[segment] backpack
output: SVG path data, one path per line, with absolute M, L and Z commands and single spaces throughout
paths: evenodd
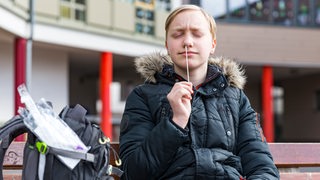
M 23 162 L 22 179 L 27 180 L 36 180 L 40 179 L 49 180 L 90 180 L 88 179 L 100 180 L 113 179 L 113 175 L 120 177 L 123 173 L 119 168 L 111 166 L 109 163 L 109 159 L 110 151 L 113 151 L 116 157 L 120 160 L 115 151 L 110 145 L 110 140 L 104 136 L 98 125 L 90 121 L 85 117 L 87 110 L 80 105 L 76 105 L 75 107 L 71 108 L 67 106 L 63 109 L 59 115 L 72 130 L 76 133 L 86 146 L 90 147 L 89 151 L 85 153 L 72 152 L 51 147 L 48 147 L 35 136 L 25 125 L 21 116 L 15 116 L 3 125 L 0 130 L 0 180 L 2 180 L 3 176 L 2 172 L 4 156 L 6 151 L 14 138 L 24 133 L 27 133 L 27 140 L 25 144 L 24 151 Z M 82 160 L 72 170 L 59 160 L 58 155 Z

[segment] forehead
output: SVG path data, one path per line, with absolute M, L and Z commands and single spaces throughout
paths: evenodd
M 200 10 L 185 10 L 176 15 L 173 20 L 169 27 L 170 30 L 185 28 L 193 28 L 200 29 L 204 28 L 208 30 L 209 30 L 209 23 L 208 21 Z

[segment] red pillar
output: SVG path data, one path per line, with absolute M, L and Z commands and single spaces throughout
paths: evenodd
M 273 101 L 272 91 L 273 83 L 273 71 L 272 67 L 268 66 L 264 66 L 266 67 L 263 67 L 262 80 L 262 103 L 263 123 L 263 130 L 265 135 L 268 142 L 273 142 L 274 140 L 274 130 Z
M 111 139 L 112 139 L 112 117 L 110 101 L 111 102 L 110 88 L 112 81 L 112 61 L 113 61 L 112 57 L 112 53 L 108 52 L 104 52 L 101 54 L 100 73 L 100 96 L 102 104 L 101 117 L 101 128 L 105 135 Z
M 20 96 L 17 90 L 17 87 L 23 83 L 27 82 L 26 81 L 26 39 L 24 39 L 19 37 L 15 39 L 14 56 L 15 63 L 14 68 L 15 81 L 14 84 L 14 96 L 15 102 L 14 109 L 14 113 L 17 114 L 17 111 L 19 107 L 23 106 L 23 105 L 20 100 Z M 16 138 L 17 141 L 22 141 L 24 140 L 24 136 L 22 135 Z

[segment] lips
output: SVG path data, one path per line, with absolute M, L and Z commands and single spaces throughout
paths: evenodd
M 197 52 L 189 51 L 187 53 L 188 55 L 192 55 L 197 54 Z M 182 52 L 178 54 L 185 55 L 186 53 L 186 52 Z

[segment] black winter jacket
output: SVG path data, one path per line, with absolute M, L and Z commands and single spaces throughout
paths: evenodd
M 120 157 L 123 161 L 124 179 L 175 179 L 180 180 L 197 179 L 239 179 L 243 178 L 250 179 L 279 179 L 279 173 L 273 162 L 270 152 L 259 123 L 259 116 L 251 107 L 248 99 L 242 90 L 245 83 L 244 73 L 236 62 L 228 59 L 218 58 L 210 58 L 208 68 L 206 81 L 199 88 L 194 90 L 192 101 L 192 110 L 187 128 L 183 129 L 176 125 L 172 120 L 172 112 L 168 101 L 166 97 L 176 81 L 180 81 L 181 77 L 175 73 L 170 58 L 159 54 L 153 54 L 136 59 L 137 70 L 147 79 L 144 84 L 136 87 L 128 97 L 121 123 L 120 142 Z

